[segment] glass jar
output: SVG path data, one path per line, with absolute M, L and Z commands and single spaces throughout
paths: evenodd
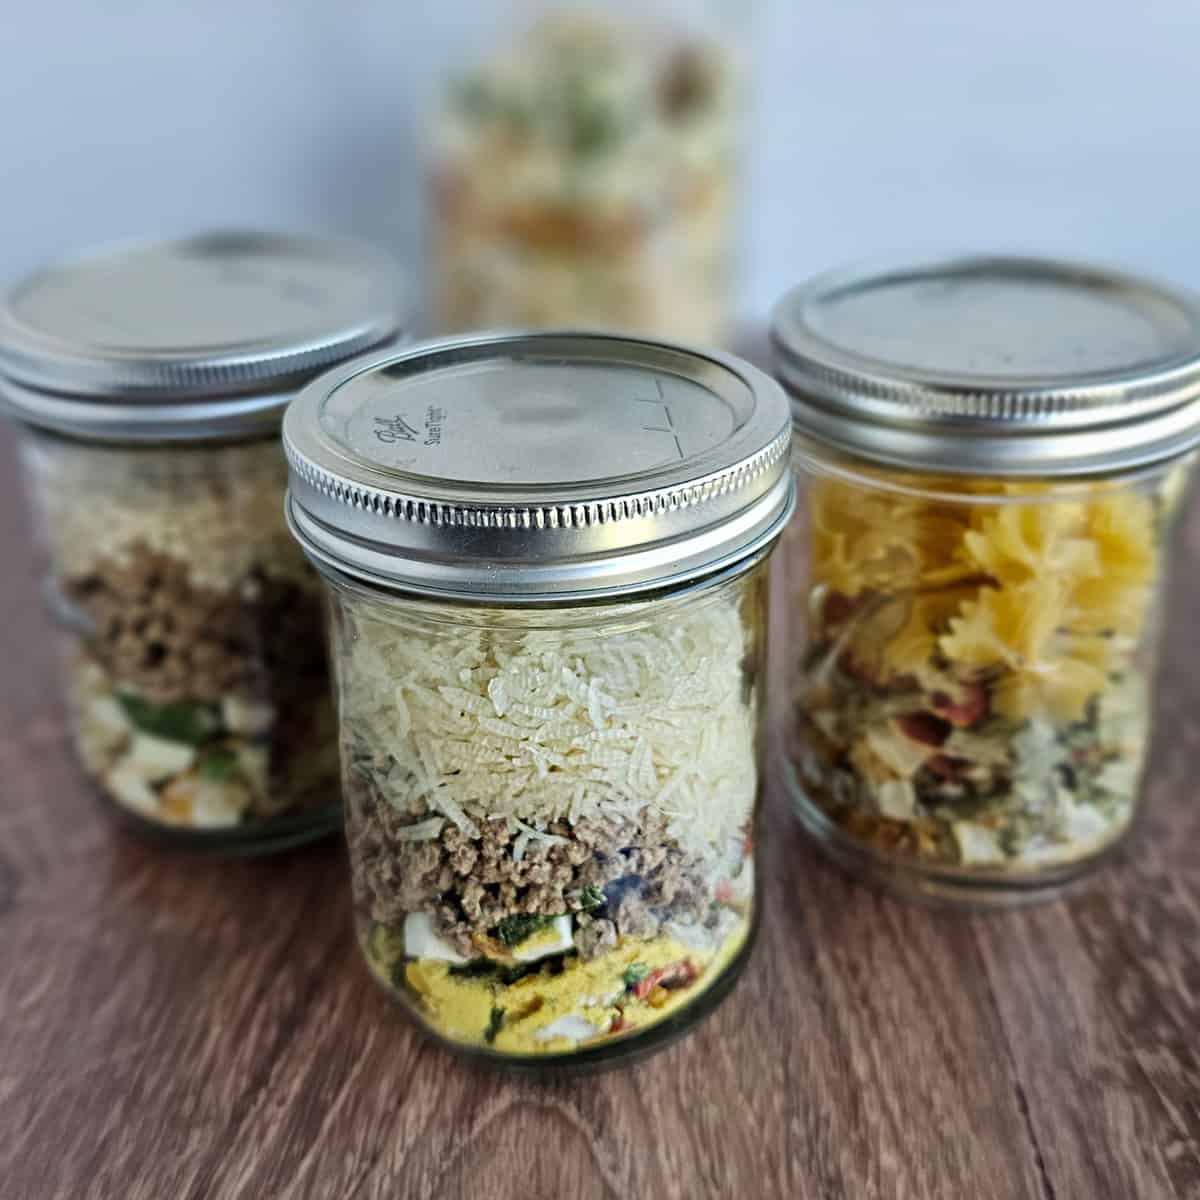
M 440 342 L 325 376 L 290 408 L 285 424 L 293 529 L 330 584 L 344 788 L 358 939 L 375 978 L 440 1042 L 495 1062 L 536 1066 L 605 1062 L 655 1045 L 686 1028 L 728 991 L 749 951 L 756 918 L 754 820 L 760 786 L 767 557 L 790 512 L 787 402 L 771 381 L 744 364 L 621 339 L 547 333 Z
M 552 1055 L 642 1032 L 724 992 L 747 945 L 754 916 L 753 824 L 757 794 L 765 588 L 762 561 L 729 578 L 654 599 L 569 608 L 520 610 L 440 604 L 383 596 L 334 578 L 335 642 L 350 852 L 359 940 L 371 969 L 434 1033 L 465 1047 L 511 1056 Z
M 788 565 L 798 644 L 791 656 L 785 772 L 801 821 L 835 859 L 868 877 L 918 897 L 997 905 L 1042 897 L 1098 864 L 1128 831 L 1136 813 L 1151 726 L 1152 688 L 1173 516 L 1190 472 L 1200 407 L 1200 309 L 1191 297 L 1115 273 L 1042 261 L 972 259 L 830 275 L 791 293 L 775 311 L 778 364 L 793 394 L 796 460 L 805 480 L 798 556 Z
M 399 316 L 384 266 L 362 249 L 338 242 L 245 235 L 213 235 L 183 242 L 134 247 L 58 266 L 21 284 L 9 297 L 0 332 L 0 393 L 22 432 L 20 450 L 44 563 L 45 593 L 62 637 L 68 707 L 78 758 L 117 816 L 140 832 L 176 844 L 248 852 L 279 848 L 329 833 L 340 823 L 335 720 L 329 695 L 322 596 L 318 578 L 288 532 L 282 506 L 287 474 L 277 429 L 292 386 L 332 362 L 395 333 Z
M 559 2 L 525 4 L 526 26 L 508 12 L 503 39 L 451 85 L 433 121 L 435 280 L 439 323 L 446 332 L 495 327 L 614 329 L 719 345 L 728 336 L 734 298 L 735 207 L 739 192 L 742 107 L 737 44 L 746 14 L 718 0 L 644 5 Z

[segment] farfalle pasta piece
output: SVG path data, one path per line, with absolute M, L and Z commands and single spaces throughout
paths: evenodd
M 976 514 L 975 527 L 966 532 L 963 539 L 963 556 L 970 565 L 985 573 L 998 585 L 1021 584 L 1050 572 L 1072 580 L 1095 576 L 1102 570 L 1098 548 L 1086 535 L 1084 507 L 1077 503 L 1052 502 L 1036 504 L 1010 504 Z
M 949 630 L 951 620 L 961 612 L 964 600 L 975 594 L 975 588 L 960 585 L 917 593 L 912 597 L 903 626 L 884 646 L 884 656 L 889 674 L 895 676 L 911 675 L 920 678 L 930 673 L 939 651 L 939 641 Z
M 1028 717 L 1040 707 L 1047 707 L 1057 719 L 1076 720 L 1083 715 L 1088 700 L 1105 688 L 1109 651 L 1104 639 L 1069 632 L 1069 586 L 1061 579 L 1050 575 L 1011 587 L 983 589 L 977 599 L 963 604 L 961 615 L 950 620 L 950 632 L 939 639 L 939 648 L 949 662 L 980 673 L 998 668 L 1004 671 L 995 687 L 996 708 L 1016 720 Z
M 1108 644 L 1101 638 L 1060 634 L 1050 654 L 1027 669 L 1009 673 L 998 680 L 992 691 L 997 712 L 1014 719 L 1027 718 L 1043 712 L 1060 724 L 1084 720 L 1089 704 L 1108 689 L 1112 655 Z
M 931 503 L 896 492 L 864 493 L 860 488 L 840 480 L 822 479 L 813 482 L 810 497 L 812 516 L 814 572 L 834 590 L 850 597 L 869 590 L 893 591 L 899 588 L 915 586 L 931 577 L 941 578 L 948 565 L 953 564 L 965 527 L 965 515 L 955 507 Z
M 1155 580 L 1155 553 L 1156 539 L 1154 506 L 1147 496 L 1121 492 L 1089 504 L 1086 521 L 1087 534 L 1097 549 L 1101 570 L 1096 577 L 1080 582 L 1074 597 L 1080 627 L 1097 631 L 1112 631 L 1136 637 L 1142 627 Z

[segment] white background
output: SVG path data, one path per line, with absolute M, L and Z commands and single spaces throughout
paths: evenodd
M 746 219 L 745 308 L 760 314 L 788 284 L 819 268 L 880 252 L 973 247 L 1067 252 L 1140 266 L 1200 288 L 1200 0 L 760 0 L 755 25 L 757 110 Z M 6 281 L 57 252 L 115 238 L 225 224 L 341 229 L 377 239 L 412 264 L 420 264 L 423 198 L 418 150 L 421 117 L 440 72 L 512 6 L 496 0 L 6 0 L 0 19 L 0 280 Z

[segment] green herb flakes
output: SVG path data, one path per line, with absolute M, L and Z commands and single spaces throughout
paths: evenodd
M 478 978 L 490 976 L 496 971 L 496 965 L 486 959 L 477 959 L 464 964 L 454 964 L 449 967 L 449 975 L 461 978 Z
M 640 963 L 632 963 L 624 972 L 623 979 L 626 986 L 631 988 L 642 982 L 650 974 L 650 969 L 646 964 Z
M 512 965 L 503 965 L 498 968 L 498 979 L 503 985 L 508 986 L 530 975 L 540 971 L 547 960 L 541 960 L 533 963 L 520 963 Z
M 519 944 L 549 924 L 553 918 L 534 914 L 518 913 L 504 918 L 496 927 L 496 936 L 503 945 L 510 948 Z
M 233 751 L 223 748 L 219 748 L 205 752 L 198 764 L 199 773 L 203 779 L 213 782 L 225 782 L 235 773 L 238 765 L 237 755 Z
M 489 1022 L 484 1034 L 484 1039 L 487 1044 L 493 1044 L 503 1025 L 505 1014 L 505 1009 L 501 1007 L 492 1007 Z
M 131 693 L 118 693 L 117 698 L 129 721 L 142 732 L 170 741 L 199 745 L 211 736 L 217 724 L 215 716 L 209 707 L 198 703 L 183 701 L 157 705 Z

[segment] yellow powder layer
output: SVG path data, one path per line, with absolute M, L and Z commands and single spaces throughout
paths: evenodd
M 506 986 L 493 978 L 455 974 L 447 962 L 428 959 L 412 960 L 404 970 L 407 982 L 420 998 L 422 1016 L 429 1027 L 444 1039 L 513 1056 L 536 1056 L 566 1053 L 645 1030 L 689 1004 L 718 979 L 746 942 L 750 924 L 742 920 L 715 950 L 701 951 L 665 935 L 643 940 L 623 939 L 616 948 L 591 960 L 570 957 L 559 975 L 543 970 Z M 687 986 L 653 986 L 640 999 L 626 986 L 627 971 L 644 974 L 687 961 L 697 974 Z M 570 1029 L 561 1033 L 563 1018 L 570 1018 Z

